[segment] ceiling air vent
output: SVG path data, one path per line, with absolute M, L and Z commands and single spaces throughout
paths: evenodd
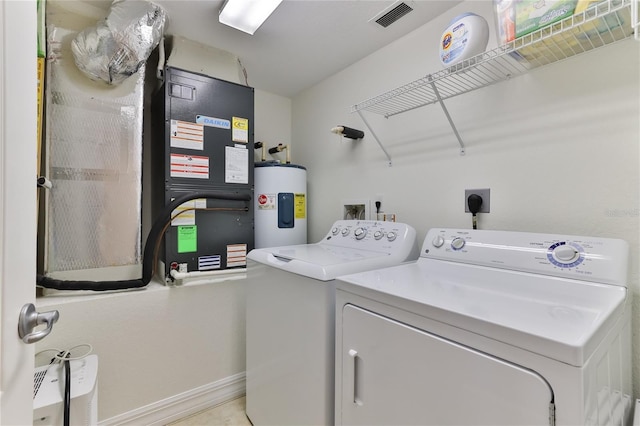
M 413 10 L 414 9 L 405 2 L 399 1 L 393 4 L 388 8 L 383 11 L 370 20 L 374 22 L 385 28 L 398 20 Z

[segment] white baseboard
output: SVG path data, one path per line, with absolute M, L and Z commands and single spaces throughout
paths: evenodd
M 98 426 L 123 425 L 139 425 L 160 426 L 209 408 L 219 405 L 244 395 L 246 390 L 245 371 L 220 380 L 156 402 L 140 408 L 100 421 Z

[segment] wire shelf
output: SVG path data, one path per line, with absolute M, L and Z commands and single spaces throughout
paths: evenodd
M 631 9 L 638 0 L 606 0 L 584 11 L 494 49 L 486 52 L 377 96 L 351 106 L 351 112 L 367 111 L 389 117 L 439 102 L 444 100 L 488 86 L 525 73 L 532 69 L 559 61 L 630 37 L 633 33 L 633 26 L 638 24 L 631 22 Z

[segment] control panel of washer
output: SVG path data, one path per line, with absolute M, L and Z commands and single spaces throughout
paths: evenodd
M 628 245 L 624 240 L 616 239 L 504 231 L 457 229 L 442 229 L 434 228 L 428 232 L 422 246 L 421 257 L 460 262 L 484 266 L 493 267 L 614 284 L 626 286 L 626 279 L 628 259 Z
M 349 247 L 379 251 L 396 250 L 398 246 L 407 245 L 416 245 L 416 232 L 414 228 L 409 225 L 397 222 L 375 221 L 345 220 L 341 220 L 334 223 L 330 230 L 325 237 L 319 244 L 329 244 L 344 247 Z

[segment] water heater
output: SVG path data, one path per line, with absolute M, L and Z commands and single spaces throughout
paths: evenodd
M 255 232 L 255 247 L 260 248 L 302 244 L 307 244 L 307 210 L 306 187 L 306 167 L 292 164 L 282 164 L 278 162 L 262 162 L 255 164 L 254 183 L 255 200 L 254 204 Z

